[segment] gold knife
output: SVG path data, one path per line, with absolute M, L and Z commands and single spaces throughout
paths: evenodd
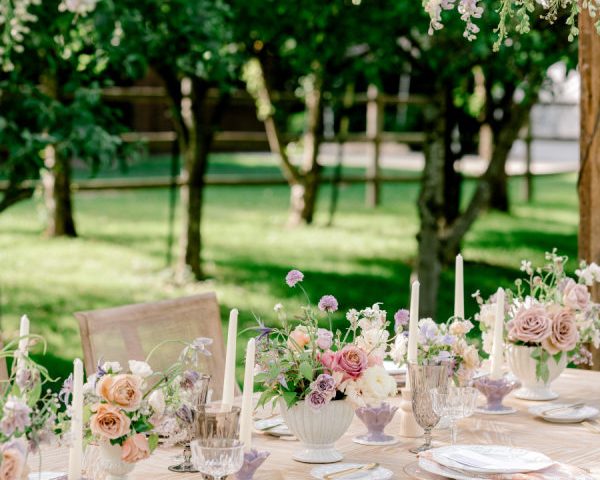
M 343 470 L 326 475 L 322 478 L 325 480 L 333 480 L 347 475 L 351 473 L 362 471 L 371 470 L 376 468 L 380 465 L 377 463 L 372 463 L 350 468 Z

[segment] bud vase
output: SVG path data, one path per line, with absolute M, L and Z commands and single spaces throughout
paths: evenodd
M 100 455 L 98 461 L 100 470 L 105 474 L 105 480 L 127 480 L 129 474 L 135 469 L 135 463 L 128 463 L 123 461 L 121 457 L 122 451 L 122 447 L 119 445 L 112 445 L 107 442 L 100 445 Z

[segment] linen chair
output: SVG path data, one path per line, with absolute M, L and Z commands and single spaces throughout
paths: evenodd
M 219 400 L 222 394 L 225 358 L 225 349 L 218 303 L 215 294 L 211 292 L 182 298 L 73 313 L 79 323 L 86 372 L 89 376 L 96 371 L 98 360 L 119 361 L 125 368 L 129 360 L 144 360 L 154 347 L 165 340 L 180 340 L 191 341 L 199 336 L 213 338 L 213 343 L 209 348 L 212 354 L 210 357 L 201 356 L 208 373 L 212 376 L 210 386 L 213 391 L 213 400 Z M 183 347 L 180 343 L 168 343 L 157 350 L 149 361 L 154 371 L 163 371 L 176 361 Z

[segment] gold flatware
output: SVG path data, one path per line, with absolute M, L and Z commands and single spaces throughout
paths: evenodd
M 355 472 L 371 470 L 376 468 L 380 465 L 377 463 L 371 463 L 355 467 L 354 467 L 339 471 L 334 473 L 328 474 L 323 477 L 324 480 L 334 480 Z
M 570 405 L 566 405 L 559 407 L 552 408 L 545 410 L 541 412 L 540 413 L 541 416 L 547 415 L 550 413 L 555 413 L 560 411 L 573 410 L 577 410 L 582 408 L 585 407 L 585 403 L 577 403 Z

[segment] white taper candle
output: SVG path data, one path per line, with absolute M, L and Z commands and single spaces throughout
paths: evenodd
M 236 355 L 236 341 L 237 333 L 238 311 L 237 309 L 232 309 L 230 313 L 229 319 L 225 366 L 222 397 L 222 404 L 225 406 L 233 406 L 235 379 Z
M 74 359 L 73 382 L 72 400 L 71 409 L 71 444 L 69 452 L 69 457 L 68 480 L 80 480 L 82 473 L 83 443 L 83 365 L 80 359 Z
M 18 348 L 26 357 L 28 354 L 28 348 L 29 338 L 23 338 L 28 336 L 30 333 L 30 322 L 27 315 L 22 315 L 20 322 L 20 328 L 19 335 L 20 339 L 18 344 Z
M 245 373 L 244 378 L 243 392 L 240 419 L 240 441 L 244 443 L 244 447 L 246 451 L 250 451 L 252 443 L 253 406 L 254 378 L 255 354 L 255 339 L 253 338 L 248 341 L 246 353 Z
M 493 335 L 493 342 L 491 360 L 491 369 L 490 378 L 493 380 L 497 380 L 502 377 L 503 357 L 503 352 L 504 344 L 503 340 L 504 328 L 504 313 L 505 293 L 503 289 L 499 288 L 496 295 L 496 314 Z
M 417 362 L 418 354 L 418 332 L 419 310 L 419 293 L 420 285 L 418 281 L 413 281 L 411 290 L 410 309 L 409 332 L 407 354 L 407 362 Z M 410 379 L 407 372 L 406 379 L 406 385 L 407 389 L 410 389 Z
M 463 258 L 461 254 L 457 254 L 455 262 L 455 287 L 454 310 L 454 317 L 464 319 L 464 286 L 463 263 Z

